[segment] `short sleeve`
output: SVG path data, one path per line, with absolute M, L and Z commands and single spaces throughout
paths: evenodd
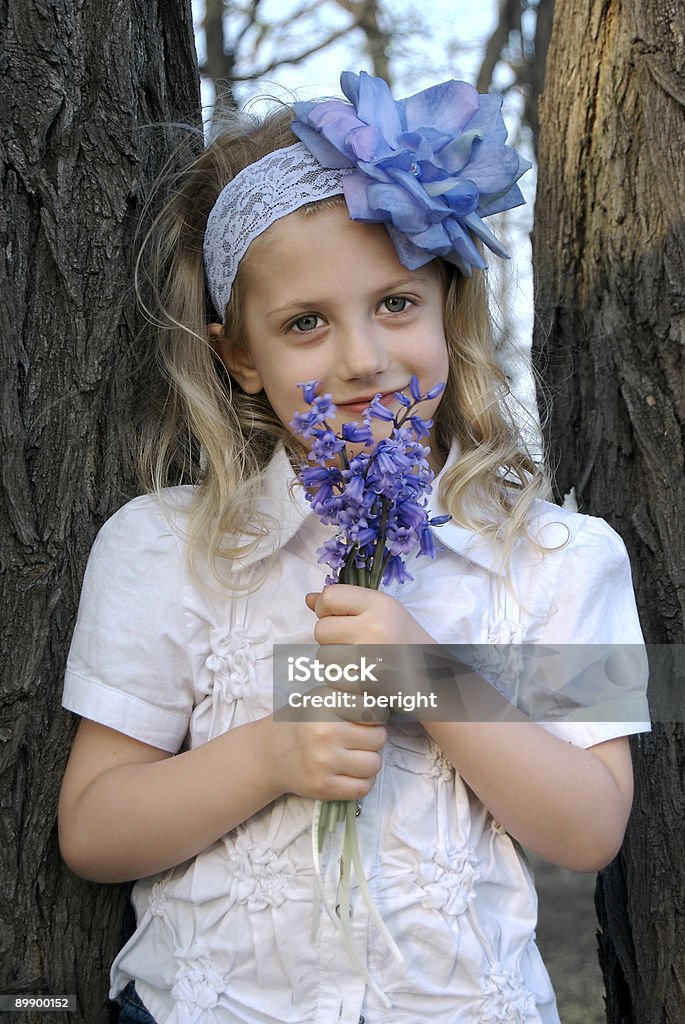
M 142 497 L 127 504 L 105 524 L 96 538 L 86 569 L 77 618 L 66 669 L 63 704 L 68 710 L 171 753 L 179 750 L 188 730 L 193 700 L 192 672 L 187 650 L 184 604 L 184 577 L 178 538 L 153 497 Z
M 541 647 L 540 667 L 546 669 L 548 686 L 557 693 L 559 714 L 557 720 L 540 721 L 548 731 L 577 745 L 586 747 L 620 736 L 649 730 L 649 711 L 646 697 L 648 665 L 634 594 L 628 555 L 622 540 L 605 521 L 584 515 L 561 554 L 549 614 L 537 640 Z

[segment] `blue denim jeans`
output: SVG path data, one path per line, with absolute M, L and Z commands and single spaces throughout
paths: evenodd
M 131 981 L 122 994 L 121 1000 L 121 1008 L 119 1016 L 119 1024 L 156 1024 L 155 1020 L 144 1005 L 135 988 L 134 982 Z

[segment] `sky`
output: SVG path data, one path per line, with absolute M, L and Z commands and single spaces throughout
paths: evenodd
M 394 85 L 405 94 L 416 91 L 449 77 L 472 80 L 478 68 L 483 42 L 492 30 L 496 19 L 497 0 L 428 0 L 419 5 L 413 0 L 385 0 L 383 6 L 393 30 L 404 25 L 405 32 L 398 32 L 397 55 L 392 62 Z M 371 70 L 368 60 L 360 59 L 361 32 L 333 45 L 308 59 L 305 65 L 284 67 L 276 79 L 288 88 L 309 90 L 312 96 L 338 92 L 339 70 Z M 286 0 L 263 0 L 262 11 L 266 17 L 282 18 L 288 6 L 301 6 Z M 334 17 L 334 4 L 327 6 L 332 25 L 349 23 L 349 15 L 340 13 Z
M 405 95 L 450 77 L 473 80 L 481 57 L 483 45 L 496 23 L 498 0 L 423 0 L 419 11 L 415 0 L 385 0 L 382 6 L 397 39 L 397 52 L 392 62 L 394 85 Z M 339 74 L 341 70 L 372 70 L 361 54 L 361 33 L 354 33 L 296 65 L 284 65 L 269 75 L 269 85 L 298 92 L 298 98 L 339 93 Z M 274 56 L 295 51 L 306 41 L 319 38 L 315 19 L 301 21 L 291 34 L 282 37 L 278 49 L 269 46 L 268 37 L 262 45 L 258 65 Z M 259 9 L 261 19 L 270 23 L 287 21 L 290 12 L 305 6 L 301 0 L 262 0 Z M 331 30 L 348 24 L 351 18 L 332 2 L 323 2 L 318 5 Z M 237 89 L 239 100 L 244 103 L 263 88 L 263 81 L 257 89 L 245 84 Z M 196 24 L 199 28 L 203 7 L 202 0 L 194 0 Z M 239 20 L 227 20 L 226 35 L 233 36 Z M 204 48 L 202 34 L 198 29 L 197 36 L 198 49 L 201 55 Z

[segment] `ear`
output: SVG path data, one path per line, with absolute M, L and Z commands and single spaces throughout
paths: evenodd
M 261 378 L 248 349 L 243 343 L 229 343 L 224 337 L 222 324 L 213 323 L 208 326 L 208 337 L 211 346 L 232 377 L 238 382 L 243 390 L 249 394 L 256 394 L 262 390 Z

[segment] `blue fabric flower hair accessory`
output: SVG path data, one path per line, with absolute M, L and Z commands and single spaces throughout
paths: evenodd
M 501 113 L 502 99 L 494 94 L 479 94 L 473 86 L 461 81 L 448 81 L 396 102 L 384 80 L 367 74 L 346 72 L 341 75 L 341 90 L 349 102 L 337 99 L 296 103 L 292 130 L 323 168 L 347 170 L 341 181 L 351 219 L 385 223 L 402 265 L 414 270 L 438 256 L 456 265 L 463 274 L 471 276 L 472 268 L 485 269 L 486 265 L 472 239 L 474 235 L 500 257 L 509 257 L 482 219 L 525 203 L 516 181 L 532 165 L 506 144 L 507 132 Z

